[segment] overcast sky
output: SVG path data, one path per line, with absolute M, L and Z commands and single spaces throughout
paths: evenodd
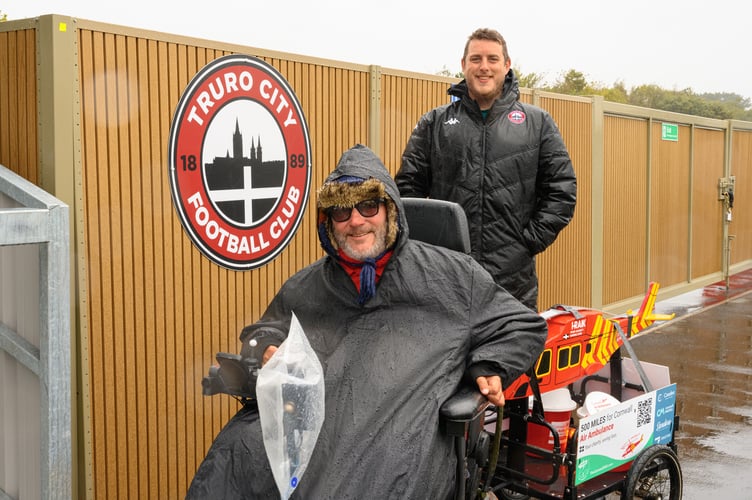
M 588 81 L 610 86 L 621 80 L 628 89 L 643 84 L 655 84 L 670 91 L 690 88 L 696 92 L 733 92 L 752 99 L 752 67 L 748 55 L 752 30 L 752 4 L 743 0 L 700 1 L 696 0 L 633 0 L 628 2 L 539 0 L 535 2 L 432 0 L 381 0 L 367 3 L 354 0 L 211 0 L 130 0 L 119 2 L 89 0 L 0 0 L 0 10 L 12 20 L 54 13 L 103 22 L 330 59 L 434 74 L 445 68 L 454 73 L 460 71 L 460 61 L 467 36 L 477 27 L 496 27 L 506 38 L 513 64 L 524 73 L 538 73 L 551 83 L 572 68 L 583 73 Z

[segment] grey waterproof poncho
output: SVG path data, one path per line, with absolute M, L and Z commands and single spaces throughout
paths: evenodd
M 454 487 L 454 454 L 452 440 L 439 429 L 439 406 L 454 393 L 464 376 L 499 374 L 505 386 L 529 367 L 540 353 L 547 333 L 544 320 L 501 289 L 484 269 L 467 255 L 408 239 L 408 229 L 395 183 L 378 157 L 365 146 L 357 146 L 346 152 L 323 186 L 345 178 L 377 179 L 393 203 L 395 231 L 394 253 L 385 268 L 372 296 L 363 303 L 353 282 L 339 264 L 324 208 L 320 208 L 319 236 L 327 255 L 287 280 L 260 320 L 244 329 L 241 338 L 245 346 L 253 337 L 263 344 L 279 344 L 285 338 L 293 310 L 318 357 L 325 373 L 325 420 L 308 467 L 292 499 L 441 499 L 450 496 Z M 275 498 L 276 491 L 262 450 L 252 449 L 261 443 L 260 430 L 252 410 L 245 409 L 220 433 L 190 488 L 197 498 L 204 492 L 214 498 Z

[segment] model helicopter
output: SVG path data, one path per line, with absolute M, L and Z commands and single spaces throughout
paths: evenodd
M 556 305 L 541 313 L 548 323 L 548 336 L 542 353 L 535 366 L 535 373 L 541 393 L 564 387 L 584 377 L 595 373 L 608 363 L 614 353 L 624 344 L 624 340 L 651 326 L 656 321 L 666 321 L 672 319 L 674 315 L 655 314 L 654 310 L 659 284 L 652 281 L 636 315 L 630 310 L 626 314 L 609 317 L 602 311 L 590 308 Z M 519 398 L 533 395 L 529 375 L 522 375 L 505 389 L 504 394 L 507 399 Z

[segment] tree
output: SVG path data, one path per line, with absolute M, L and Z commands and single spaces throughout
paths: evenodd
M 522 72 L 520 68 L 513 68 L 513 70 L 518 79 L 520 87 L 523 87 L 533 89 L 542 87 L 544 83 L 544 78 L 542 74 L 536 73 L 530 73 L 526 74 Z
M 570 69 L 567 73 L 562 75 L 554 84 L 550 89 L 551 91 L 570 95 L 583 95 L 588 87 L 587 81 L 584 74 L 573 69 Z
M 738 109 L 749 110 L 752 106 L 750 99 L 734 93 L 706 93 L 699 95 L 704 99 L 719 102 L 729 106 L 733 109 Z
M 615 102 L 624 104 L 628 103 L 629 98 L 629 94 L 622 81 L 614 83 L 614 87 L 610 88 L 605 88 L 598 92 L 598 95 L 602 95 L 604 99 L 611 102 Z
M 650 108 L 654 108 L 656 104 L 660 101 L 660 95 L 665 92 L 665 91 L 656 85 L 643 85 L 636 87 L 634 87 L 629 95 L 628 104 Z
M 727 119 L 734 118 L 738 111 L 744 111 L 740 108 L 733 108 L 731 104 L 712 100 L 696 94 L 689 88 L 679 91 L 671 91 L 663 89 L 655 85 L 643 85 L 633 89 L 629 97 L 628 103 L 635 105 L 656 109 L 719 119 Z
M 729 114 L 732 119 L 736 119 L 748 121 L 752 121 L 752 102 L 750 99 L 734 93 L 705 93 L 698 96 L 708 101 L 720 104 Z

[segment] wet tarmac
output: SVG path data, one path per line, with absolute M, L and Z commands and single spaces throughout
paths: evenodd
M 684 480 L 684 500 L 723 499 L 739 500 L 752 499 L 752 269 L 730 277 L 727 289 L 725 281 L 656 304 L 656 313 L 676 313 L 676 318 L 655 327 L 632 340 L 632 346 L 639 360 L 669 366 L 672 382 L 677 383 L 677 411 L 680 417 L 679 429 L 675 436 Z

